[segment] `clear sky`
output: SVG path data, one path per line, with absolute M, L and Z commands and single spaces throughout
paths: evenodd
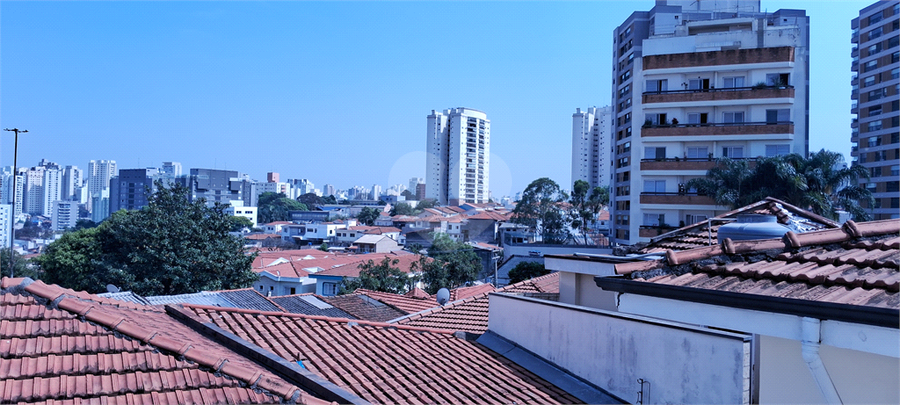
M 571 117 L 576 108 L 610 104 L 612 30 L 634 11 L 651 9 L 653 0 L 633 1 L 527 2 L 165 2 L 0 2 L 0 127 L 29 129 L 19 140 L 18 166 L 35 166 L 41 158 L 86 169 L 89 159 L 115 159 L 120 169 L 160 166 L 163 161 L 180 161 L 184 167 L 233 169 L 264 181 L 267 171 L 281 172 L 281 178 L 308 178 L 320 188 L 329 182 L 337 187 L 407 184 L 410 177 L 424 177 L 426 117 L 431 111 L 463 106 L 485 111 L 491 121 L 491 188 L 495 199 L 521 190 L 535 178 L 548 177 L 570 189 Z M 770 12 L 783 8 L 805 9 L 811 18 L 811 63 L 810 150 L 829 149 L 850 155 L 850 20 L 872 1 L 761 1 L 761 8 Z M 0 165 L 12 165 L 13 134 L 5 131 L 0 139 Z

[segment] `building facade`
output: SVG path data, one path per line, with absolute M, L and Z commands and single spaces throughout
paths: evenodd
M 76 166 L 68 165 L 63 169 L 62 178 L 61 199 L 66 200 L 75 200 L 76 191 L 81 187 L 83 180 L 83 171 Z
M 78 219 L 79 211 L 79 203 L 72 201 L 63 201 L 59 200 L 52 203 L 51 226 L 53 231 L 61 231 L 75 227 Z
M 113 160 L 91 160 L 88 165 L 87 182 L 88 187 L 87 190 L 88 194 L 87 199 L 87 209 L 93 212 L 93 200 L 96 195 L 102 199 L 103 195 L 97 195 L 103 190 L 108 190 L 110 179 L 118 173 L 116 162 Z
M 468 108 L 461 107 L 438 112 L 434 110 L 427 118 L 427 134 L 426 183 L 432 185 L 427 188 L 426 198 L 433 199 L 444 205 L 458 205 L 466 203 L 487 203 L 489 199 L 490 133 L 490 122 L 484 112 Z
M 165 174 L 169 178 L 176 178 L 182 175 L 182 166 L 180 162 L 163 162 L 161 172 Z
M 191 168 L 190 175 L 181 179 L 189 190 L 189 197 L 191 202 L 195 201 L 202 198 L 206 200 L 207 205 L 211 206 L 216 203 L 227 204 L 234 200 L 242 200 L 243 182 L 242 176 L 236 171 L 209 169 Z
M 613 107 L 614 115 L 613 183 L 610 188 L 614 243 L 631 244 L 643 241 L 682 224 L 691 224 L 722 213 L 728 208 L 716 205 L 713 199 L 685 188 L 688 181 L 705 175 L 717 158 L 748 159 L 794 153 L 808 155 L 808 110 L 809 20 L 803 10 L 781 10 L 771 13 L 760 12 L 759 1 L 725 1 L 708 2 L 660 0 L 650 12 L 636 12 L 614 31 Z
M 900 14 L 897 1 L 879 1 L 859 11 L 859 17 L 852 19 L 852 101 L 851 112 L 854 116 L 851 134 L 853 164 L 860 164 L 869 171 L 870 179 L 861 178 L 858 182 L 872 192 L 876 205 L 869 207 L 867 201 L 859 201 L 876 220 L 896 218 L 900 215 L 900 152 L 900 130 L 898 101 L 900 94 L 898 87 L 900 72 L 900 28 Z
M 146 168 L 142 169 L 128 169 L 120 170 L 117 176 L 113 177 L 110 182 L 109 212 L 113 213 L 121 209 L 130 210 L 139 210 L 148 204 L 149 197 L 156 191 L 154 181 L 162 175 L 161 171 L 157 168 Z
M 583 111 L 578 107 L 573 115 L 572 140 L 572 183 L 581 180 L 588 182 L 592 188 L 598 186 L 606 186 L 610 184 L 609 172 L 610 141 L 612 130 L 612 110 L 610 106 L 600 108 L 591 107 Z

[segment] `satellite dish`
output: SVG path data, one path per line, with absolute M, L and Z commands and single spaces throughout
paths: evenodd
M 112 284 L 107 284 L 106 288 L 108 293 L 116 293 L 120 292 L 120 289 L 114 285 Z
M 448 302 L 450 297 L 450 293 L 448 289 L 446 288 L 443 288 L 439 289 L 436 295 L 438 304 L 442 306 Z

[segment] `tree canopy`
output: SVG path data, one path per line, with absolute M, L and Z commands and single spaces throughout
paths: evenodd
M 858 178 L 870 178 L 864 167 L 857 165 L 845 167 L 843 155 L 822 149 L 805 158 L 798 154 L 793 154 L 758 158 L 753 166 L 746 160 L 719 159 L 716 166 L 708 170 L 706 177 L 689 180 L 687 186 L 714 198 L 717 204 L 735 209 L 769 197 L 776 198 L 826 217 L 837 219 L 837 209 L 846 209 L 856 221 L 868 221 L 871 217 L 858 202 L 868 200 L 870 208 L 874 203 L 871 192 L 858 184 Z
M 373 208 L 369 207 L 364 207 L 361 211 L 357 217 L 358 221 L 366 225 L 371 225 L 378 219 L 380 215 L 379 211 Z
M 568 238 L 566 211 L 564 207 L 569 196 L 561 189 L 557 183 L 548 178 L 544 177 L 535 180 L 529 184 L 523 192 L 521 198 L 513 212 L 512 222 L 525 225 L 533 229 L 542 236 L 543 243 L 562 243 Z
M 395 266 L 400 262 L 397 258 L 392 260 L 388 257 L 384 257 L 380 263 L 376 263 L 373 259 L 363 263 L 358 266 L 361 271 L 359 277 L 355 279 L 349 279 L 345 278 L 341 287 L 341 294 L 348 293 L 360 288 L 376 291 L 395 293 L 403 293 L 407 291 L 407 274 L 403 272 Z
M 512 269 L 508 272 L 509 283 L 512 284 L 551 273 L 550 271 L 545 269 L 544 263 L 524 261 L 519 263 Z
M 188 201 L 188 190 L 179 184 L 168 187 L 160 181 L 147 205 L 139 211 L 118 211 L 97 227 L 70 232 L 48 246 L 46 252 L 37 259 L 46 282 L 95 293 L 104 291 L 107 283 L 143 295 L 166 295 L 248 287 L 259 277 L 251 269 L 253 257 L 244 251 L 242 239 L 229 235 L 232 225 L 224 205 L 216 204 L 209 208 L 203 199 L 193 202 Z
M 434 294 L 441 288 L 453 289 L 475 280 L 482 267 L 481 261 L 470 245 L 454 240 L 444 233 L 435 233 L 432 245 L 428 250 L 428 254 L 433 260 L 429 262 L 414 263 L 413 267 L 422 269 L 422 280 L 425 285 L 425 290 L 430 294 Z
M 591 188 L 589 183 L 583 180 L 577 180 L 574 184 L 570 199 L 572 210 L 570 215 L 572 227 L 580 230 L 585 244 L 589 244 L 587 228 L 603 207 L 609 203 L 609 188 L 596 186 Z
M 263 224 L 278 221 L 291 221 L 290 211 L 305 211 L 309 208 L 302 203 L 287 197 L 284 193 L 279 193 L 265 192 L 259 195 L 257 204 L 258 208 L 258 221 Z
M 307 193 L 297 197 L 297 201 L 305 205 L 307 209 L 316 207 L 317 205 L 321 205 L 324 203 L 324 199 L 318 196 L 314 193 Z
M 390 216 L 401 215 L 416 215 L 418 211 L 408 204 L 400 202 L 393 205 L 390 212 Z

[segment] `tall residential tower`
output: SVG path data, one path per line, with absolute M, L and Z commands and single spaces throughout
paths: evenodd
M 608 186 L 610 182 L 609 173 L 610 139 L 612 131 L 612 110 L 609 106 L 601 108 L 591 107 L 583 111 L 578 107 L 573 115 L 572 140 L 572 183 L 581 180 L 588 182 L 592 188 L 598 186 Z
M 900 130 L 898 101 L 900 97 L 898 86 L 900 75 L 900 27 L 900 14 L 898 1 L 879 1 L 859 11 L 859 17 L 852 19 L 852 104 L 851 111 L 854 116 L 851 135 L 853 164 L 859 164 L 869 170 L 870 179 L 860 178 L 859 182 L 872 192 L 875 199 L 875 206 L 870 208 L 865 200 L 860 204 L 869 211 L 875 220 L 896 218 L 900 215 L 900 159 Z
M 485 203 L 489 201 L 490 122 L 484 112 L 468 108 L 460 107 L 438 112 L 434 110 L 427 118 L 427 153 L 426 162 L 426 198 L 433 199 L 444 205 L 458 205 L 466 203 Z
M 808 115 L 809 19 L 803 10 L 779 10 L 772 13 L 760 12 L 760 1 L 738 0 L 698 1 L 690 0 L 659 0 L 650 12 L 635 12 L 613 32 L 614 42 L 613 90 L 614 130 L 612 203 L 613 238 L 616 243 L 631 244 L 644 241 L 682 224 L 691 224 L 726 211 L 727 207 L 716 205 L 713 199 L 686 188 L 688 180 L 704 176 L 718 158 L 749 159 L 793 153 L 808 154 Z

